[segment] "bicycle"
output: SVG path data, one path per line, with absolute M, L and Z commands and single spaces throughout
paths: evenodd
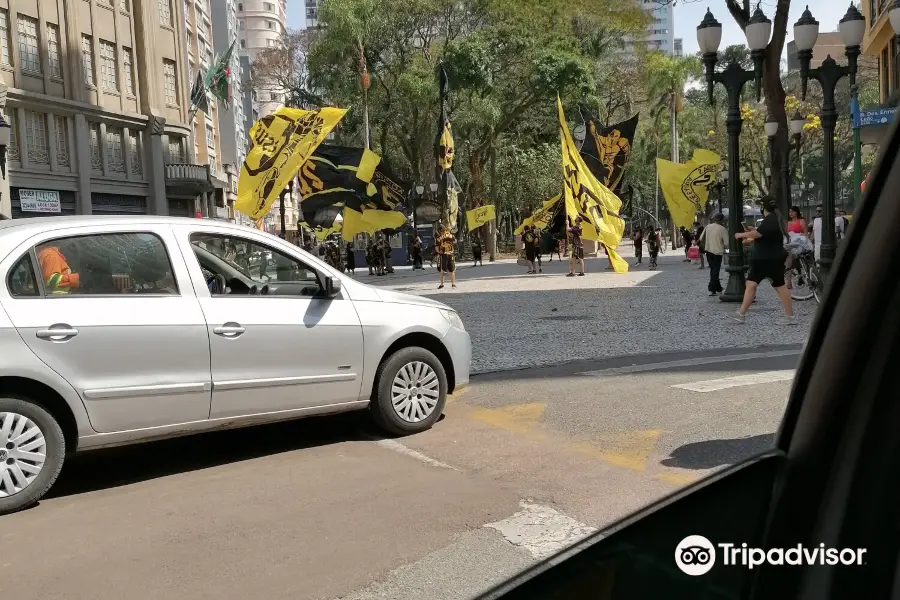
M 793 265 L 785 274 L 792 279 L 791 295 L 792 299 L 798 301 L 805 301 L 814 298 L 819 304 L 822 294 L 822 287 L 818 269 L 813 251 L 808 250 L 793 256 Z

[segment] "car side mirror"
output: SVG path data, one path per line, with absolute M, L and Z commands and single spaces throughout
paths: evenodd
M 341 280 L 333 277 L 326 277 L 326 286 L 325 293 L 326 297 L 331 298 L 338 296 L 341 292 L 342 287 Z

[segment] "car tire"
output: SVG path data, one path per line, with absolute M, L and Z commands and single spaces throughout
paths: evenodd
M 38 502 L 49 490 L 56 480 L 62 468 L 65 457 L 65 439 L 61 428 L 56 419 L 41 407 L 24 399 L 9 397 L 0 397 L 0 454 L 4 460 L 0 464 L 0 505 L 0 515 L 10 514 L 27 508 Z M 26 419 L 25 432 L 35 425 L 43 437 L 43 447 L 44 461 L 35 477 L 23 487 L 22 480 L 6 469 L 14 459 L 11 436 L 22 419 Z M 22 488 L 10 494 L 7 486 L 11 483 Z M 8 419 L 12 430 L 6 434 L 4 426 Z M 36 461 L 27 461 L 27 465 L 35 465 Z M 40 448 L 29 448 L 39 454 Z M 27 473 L 19 465 L 19 471 L 23 474 Z M 21 460 L 16 465 L 24 464 Z
M 388 434 L 395 436 L 403 436 L 421 432 L 431 428 L 443 412 L 448 391 L 448 384 L 446 372 L 441 362 L 432 352 L 420 347 L 408 347 L 399 350 L 383 361 L 376 374 L 376 397 L 370 402 L 370 410 L 377 425 Z M 423 416 L 422 411 L 429 408 L 430 412 Z M 409 386 L 403 383 L 408 380 Z M 409 401 L 405 405 L 404 398 Z M 404 387 L 406 391 L 400 391 Z

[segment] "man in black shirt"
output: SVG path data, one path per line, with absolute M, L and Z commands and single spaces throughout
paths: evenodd
M 777 212 L 775 198 L 766 195 L 761 201 L 764 217 L 758 228 L 734 234 L 737 240 L 749 239 L 753 240 L 753 249 L 743 302 L 737 313 L 730 316 L 739 323 L 744 323 L 746 314 L 754 300 L 759 283 L 766 279 L 770 280 L 784 307 L 785 315 L 776 320 L 776 325 L 795 325 L 796 321 L 793 315 L 790 291 L 786 286 L 784 277 L 787 254 L 784 248 L 787 237 L 780 217 Z

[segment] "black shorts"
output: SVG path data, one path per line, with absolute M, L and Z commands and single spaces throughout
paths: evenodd
M 453 256 L 448 254 L 441 254 L 440 257 L 440 270 L 444 272 L 455 272 L 455 261 Z
M 771 280 L 773 288 L 778 288 L 785 285 L 785 280 L 784 276 L 785 268 L 785 261 L 780 259 L 751 259 L 747 280 L 758 284 L 767 279 Z
M 570 256 L 576 259 L 584 259 L 584 251 L 583 247 L 575 247 L 573 246 L 570 250 Z
M 534 261 L 536 257 L 536 252 L 534 248 L 526 248 L 525 251 L 526 260 L 530 262 Z

